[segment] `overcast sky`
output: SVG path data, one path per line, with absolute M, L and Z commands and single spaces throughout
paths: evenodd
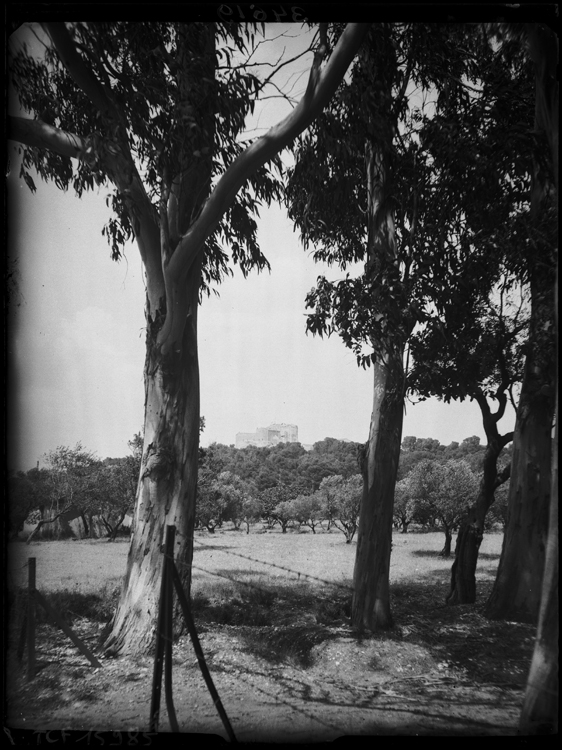
M 110 260 L 109 247 L 100 232 L 109 215 L 105 202 L 106 188 L 78 199 L 71 193 L 64 193 L 38 180 L 35 195 L 18 178 L 17 154 L 10 143 L 9 155 L 14 167 L 8 178 L 8 239 L 10 251 L 18 259 L 20 292 L 11 320 L 8 354 L 11 377 L 7 388 L 10 413 L 8 457 L 12 468 L 29 469 L 49 450 L 80 441 L 100 457 L 127 455 L 127 441 L 142 428 L 144 399 L 143 380 L 144 348 L 144 282 L 139 255 L 134 245 L 126 246 L 126 259 L 117 264 Z M 305 334 L 305 297 L 321 272 L 338 279 L 338 271 L 319 266 L 306 254 L 283 209 L 276 207 L 263 211 L 259 223 L 259 242 L 273 270 L 244 279 L 238 271 L 220 287 L 220 296 L 203 300 L 199 321 L 201 388 L 201 413 L 207 422 L 201 443 L 234 443 L 236 432 L 251 432 L 274 421 L 298 424 L 300 442 L 308 445 L 329 436 L 363 442 L 368 438 L 372 393 L 372 371 L 359 369 L 354 357 L 337 336 L 324 341 Z M 434 399 L 407 407 L 403 434 L 437 438 L 443 444 L 477 434 L 485 442 L 479 409 L 475 403 L 445 405 Z M 511 408 L 499 426 L 504 430 L 513 429 L 514 417 Z M 258 124 L 266 126 L 284 111 L 272 109 Z

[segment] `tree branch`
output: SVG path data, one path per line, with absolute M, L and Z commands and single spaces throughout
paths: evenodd
M 139 175 L 130 157 L 117 154 L 106 154 L 103 167 L 125 201 L 133 227 L 139 251 L 147 273 L 148 291 L 151 308 L 158 305 L 160 299 L 164 294 L 164 283 L 161 266 L 160 245 L 160 234 L 153 207 L 147 195 Z M 8 139 L 33 147 L 49 150 L 60 155 L 80 160 L 92 165 L 97 155 L 93 153 L 91 140 L 59 129 L 38 120 L 8 116 Z
M 499 441 L 502 447 L 502 448 L 509 444 L 509 443 L 513 441 L 514 436 L 514 432 L 512 431 L 511 431 L 502 436 L 499 436 Z
M 42 24 L 44 28 L 50 36 L 62 62 L 70 75 L 79 88 L 84 92 L 101 113 L 116 116 L 116 112 L 113 104 L 107 95 L 103 87 L 79 54 L 73 41 L 64 23 L 60 22 Z
M 307 89 L 303 97 L 292 113 L 244 151 L 225 172 L 205 204 L 199 217 L 180 241 L 165 270 L 165 278 L 168 304 L 166 321 L 160 332 L 158 341 L 165 351 L 171 351 L 180 340 L 185 320 L 186 308 L 179 298 L 189 269 L 195 259 L 203 250 L 205 241 L 212 233 L 222 217 L 232 204 L 239 189 L 253 173 L 294 140 L 320 113 L 331 99 L 366 35 L 371 24 L 349 24 L 343 33 L 329 61 L 320 74 L 318 57 L 312 67 Z
M 18 117 L 8 116 L 8 139 L 19 142 L 28 146 L 50 150 L 63 156 L 84 160 L 87 144 L 86 139 L 74 134 L 66 132 L 41 121 Z
M 510 478 L 511 470 L 511 461 L 497 476 L 495 480 L 493 485 L 493 489 L 496 490 L 500 486 L 506 482 Z

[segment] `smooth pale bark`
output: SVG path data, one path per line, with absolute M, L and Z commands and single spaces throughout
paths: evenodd
M 389 572 L 392 538 L 394 493 L 400 452 L 404 406 L 404 387 L 403 352 L 399 350 L 388 355 L 385 362 L 377 362 L 374 366 L 374 395 L 369 440 L 365 447 L 361 468 L 364 481 L 363 495 L 360 508 L 356 558 L 354 572 L 354 591 L 352 603 L 352 626 L 361 631 L 367 629 L 372 631 L 391 628 L 393 623 L 390 605 Z
M 392 628 L 389 576 L 392 537 L 394 497 L 402 434 L 405 388 L 403 358 L 405 345 L 413 324 L 407 314 L 407 303 L 401 286 L 392 202 L 389 198 L 392 181 L 392 142 L 395 123 L 390 121 L 375 128 L 377 135 L 365 143 L 365 160 L 368 202 L 368 229 L 365 276 L 372 279 L 374 296 L 378 287 L 386 285 L 394 291 L 387 308 L 373 315 L 376 322 L 383 321 L 387 325 L 373 326 L 374 372 L 373 403 L 369 435 L 362 459 L 363 492 L 359 515 L 351 621 L 357 631 Z M 392 101 L 392 91 L 389 86 L 396 68 L 396 58 L 390 47 L 385 47 L 377 59 L 378 83 L 386 82 L 385 100 Z M 367 71 L 371 68 L 366 50 L 363 59 Z
M 162 550 L 166 525 L 174 525 L 176 529 L 174 557 L 185 588 L 189 592 L 194 528 L 200 417 L 199 404 L 199 375 L 197 345 L 197 304 L 200 280 L 194 275 L 189 288 L 193 312 L 185 327 L 180 357 L 163 356 L 156 343 L 158 326 L 154 324 L 147 334 L 147 354 L 145 368 L 145 400 L 144 449 L 126 574 L 119 603 L 112 625 L 112 631 L 103 646 L 107 653 L 136 653 L 145 651 L 153 642 L 153 625 L 157 613 L 163 557 Z

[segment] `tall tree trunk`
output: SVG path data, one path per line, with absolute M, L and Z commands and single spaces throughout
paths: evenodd
M 552 291 L 551 285 L 544 291 L 533 290 L 530 339 L 517 415 L 508 503 L 508 511 L 501 556 L 495 584 L 485 609 L 485 616 L 495 619 L 505 619 L 536 623 L 539 612 L 547 533 L 550 496 L 552 424 L 554 405 L 554 341 L 545 341 L 545 332 L 553 328 Z
M 352 626 L 360 630 L 366 629 L 373 630 L 390 628 L 393 624 L 390 606 L 389 573 L 392 535 L 394 494 L 401 444 L 404 403 L 404 388 L 403 349 L 388 354 L 385 362 L 376 362 L 374 366 L 374 396 L 369 439 L 365 447 L 361 468 L 364 481 L 363 495 L 360 508 L 356 558 L 354 572 L 354 590 L 352 604 Z
M 145 651 L 152 644 L 158 607 L 163 557 L 162 550 L 166 525 L 176 525 L 175 559 L 185 588 L 189 593 L 195 510 L 200 421 L 198 352 L 197 347 L 197 312 L 200 275 L 198 268 L 186 284 L 186 292 L 191 298 L 191 313 L 185 325 L 180 356 L 163 356 L 156 342 L 162 318 L 148 319 L 147 350 L 145 369 L 145 399 L 144 448 L 127 568 L 120 599 L 104 649 L 108 653 L 135 653 Z
M 554 331 L 556 327 L 553 292 L 556 282 L 556 261 L 553 249 L 538 247 L 528 258 L 531 298 L 531 318 L 523 382 L 517 413 L 506 529 L 496 581 L 485 610 L 486 616 L 497 619 L 506 618 L 526 622 L 538 622 L 550 500 L 552 423 L 555 405 L 556 375 Z M 545 133 L 550 144 L 554 177 L 557 185 L 557 116 L 556 51 L 551 45 L 557 46 L 552 33 L 532 24 L 528 39 L 536 70 L 536 102 L 535 123 L 536 131 Z M 531 195 L 531 215 L 538 224 L 552 204 L 552 180 L 534 159 L 534 166 Z
M 551 498 L 548 538 L 538 628 L 519 726 L 519 733 L 524 735 L 549 734 L 556 735 L 558 730 L 559 694 L 559 650 L 558 646 L 559 632 L 559 595 L 558 591 L 559 577 L 558 566 L 559 552 L 558 529 L 558 482 L 557 457 L 553 462 L 554 477 Z
M 374 52 L 381 110 L 386 116 L 372 124 L 372 134 L 365 143 L 365 164 L 368 202 L 366 263 L 365 274 L 375 295 L 383 290 L 392 292 L 381 306 L 373 298 L 373 346 L 374 378 L 373 401 L 369 435 L 361 461 L 363 492 L 359 513 L 352 607 L 352 626 L 360 631 L 391 628 L 393 623 L 390 606 L 389 570 L 392 540 L 394 495 L 402 434 L 405 388 L 403 357 L 406 342 L 413 326 L 408 311 L 408 301 L 398 260 L 393 203 L 393 138 L 396 126 L 395 115 L 391 115 L 393 94 L 391 83 L 397 67 L 396 54 L 390 39 L 389 26 L 383 25 L 376 30 L 380 47 Z M 372 50 L 364 50 L 361 63 L 369 77 L 373 70 Z
M 558 259 L 557 256 L 554 289 L 556 395 L 555 404 L 555 429 L 552 451 L 550 507 L 548 535 L 537 636 L 519 726 L 519 733 L 524 735 L 557 734 L 558 730 L 559 695 L 558 661 L 559 615 L 558 574 L 559 552 L 558 527 L 558 484 L 559 364 L 558 343 L 559 337 L 558 296 Z M 538 125 L 546 131 L 551 149 L 555 186 L 558 195 L 558 85 L 556 71 L 558 59 L 558 46 L 556 35 L 551 31 L 534 24 L 534 32 L 531 36 L 531 48 L 534 52 L 533 58 L 537 66 L 537 108 L 542 113 L 537 118 Z
M 558 664 L 559 660 L 559 598 L 558 587 L 559 579 L 558 496 L 558 451 L 559 397 L 556 389 L 555 412 L 555 430 L 552 452 L 550 500 L 548 533 L 544 572 L 541 590 L 541 597 L 539 619 L 535 644 L 518 731 L 523 735 L 556 734 L 558 730 L 559 692 Z M 557 269 L 554 295 L 555 307 L 555 342 L 558 342 L 558 271 Z M 556 383 L 558 383 L 559 362 L 558 351 L 556 351 Z

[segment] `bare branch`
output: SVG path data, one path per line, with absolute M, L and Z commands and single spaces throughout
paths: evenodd
M 302 99 L 292 113 L 244 151 L 225 172 L 205 204 L 199 217 L 180 241 L 165 271 L 166 288 L 170 302 L 165 323 L 159 334 L 159 344 L 168 351 L 175 347 L 181 339 L 186 310 L 174 299 L 184 284 L 190 267 L 203 249 L 206 238 L 213 232 L 224 214 L 232 204 L 239 189 L 253 173 L 289 144 L 307 127 L 329 102 L 366 35 L 371 24 L 348 24 L 324 70 L 320 72 L 320 51 L 316 54 L 307 89 Z

